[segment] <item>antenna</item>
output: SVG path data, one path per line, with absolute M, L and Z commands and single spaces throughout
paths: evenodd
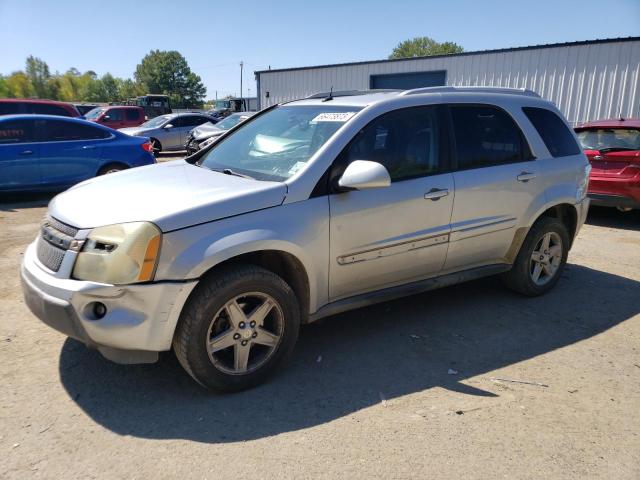
M 321 101 L 324 102 L 328 101 L 333 100 L 333 93 L 332 95 L 333 90 L 333 86 L 332 85 L 328 96 Z

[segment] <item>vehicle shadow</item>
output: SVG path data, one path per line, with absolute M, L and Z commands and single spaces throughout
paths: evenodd
M 121 366 L 111 363 L 73 340 L 67 340 L 62 348 L 59 367 L 62 384 L 72 399 L 96 422 L 117 434 L 156 439 L 178 438 L 210 443 L 244 441 L 307 428 L 325 423 L 379 403 L 382 395 L 387 400 L 439 386 L 466 394 L 495 397 L 499 395 L 460 382 L 589 338 L 639 313 L 640 305 L 637 300 L 640 282 L 575 265 L 569 265 L 564 277 L 553 292 L 541 298 L 524 298 L 504 290 L 497 279 L 491 278 L 410 297 L 335 316 L 302 329 L 298 346 L 290 364 L 266 384 L 249 391 L 233 394 L 213 394 L 202 389 L 183 372 L 172 354 L 168 354 L 156 365 Z M 598 290 L 616 291 L 616 300 L 607 304 L 591 290 L 597 285 Z M 473 382 L 491 389 L 491 383 Z M 450 368 L 460 372 L 456 375 L 447 374 Z
M 58 192 L 36 193 L 27 193 L 17 192 L 15 193 L 0 193 L 0 211 L 13 212 L 17 211 L 18 209 L 35 208 L 39 208 L 46 207 L 48 204 Z
M 600 207 L 594 207 L 590 207 L 586 223 L 591 225 L 612 228 L 637 231 L 640 230 L 640 210 L 633 210 L 629 212 L 621 212 L 614 208 Z

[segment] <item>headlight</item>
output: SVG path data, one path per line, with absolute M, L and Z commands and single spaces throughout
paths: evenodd
M 161 232 L 154 224 L 147 222 L 133 222 L 95 228 L 89 234 L 76 260 L 72 276 L 77 279 L 113 284 L 128 284 L 153 280 L 159 255 L 161 240 Z

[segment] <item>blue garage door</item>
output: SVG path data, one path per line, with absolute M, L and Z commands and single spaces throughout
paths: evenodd
M 381 74 L 370 76 L 370 88 L 375 89 L 408 89 L 424 87 L 441 86 L 445 86 L 446 75 L 446 71 L 441 71 L 414 72 L 406 73 Z

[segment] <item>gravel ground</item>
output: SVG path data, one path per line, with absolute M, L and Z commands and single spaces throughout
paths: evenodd
M 612 210 L 594 210 L 577 239 L 564 277 L 552 294 L 531 300 L 506 292 L 496 279 L 486 279 L 339 315 L 304 328 L 291 365 L 267 385 L 239 394 L 217 395 L 204 392 L 181 370 L 172 354 L 165 354 L 157 365 L 118 366 L 40 323 L 23 304 L 18 275 L 22 252 L 35 236 L 49 197 L 24 197 L 17 203 L 0 203 L 0 425 L 0 478 L 386 478 L 566 478 L 639 479 L 640 467 L 640 212 L 622 214 Z

